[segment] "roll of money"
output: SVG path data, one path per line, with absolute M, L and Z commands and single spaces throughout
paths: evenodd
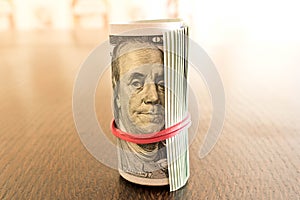
M 181 121 L 186 117 L 187 111 L 187 74 L 188 70 L 187 59 L 187 42 L 186 37 L 188 33 L 188 29 L 181 20 L 155 20 L 153 21 L 142 21 L 125 24 L 111 24 L 110 42 L 111 46 L 111 54 L 112 60 L 111 64 L 113 95 L 113 107 L 115 123 L 116 128 L 124 132 L 135 135 L 142 135 L 146 136 L 166 129 Z M 188 133 L 186 128 L 174 136 L 165 140 L 150 143 L 142 144 L 131 142 L 118 138 L 117 140 L 118 148 L 119 172 L 122 177 L 131 182 L 143 185 L 159 186 L 164 185 L 170 185 L 170 190 L 174 191 L 185 185 L 189 176 L 188 141 Z

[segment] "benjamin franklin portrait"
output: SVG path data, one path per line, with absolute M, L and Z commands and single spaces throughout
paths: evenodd
M 116 127 L 122 131 L 134 134 L 147 134 L 157 132 L 165 128 L 165 111 L 164 107 L 165 103 L 164 71 L 163 62 L 163 51 L 155 45 L 151 43 L 136 39 L 121 42 L 114 47 L 112 55 L 112 78 L 114 105 L 114 115 Z M 130 176 L 151 179 L 168 179 L 166 152 L 164 141 L 150 144 L 137 144 L 118 139 L 119 150 L 119 171 Z

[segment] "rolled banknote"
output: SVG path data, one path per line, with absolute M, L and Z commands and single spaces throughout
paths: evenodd
M 127 133 L 139 135 L 148 135 L 166 129 L 166 113 L 170 108 L 167 109 L 165 101 L 170 101 L 166 96 L 166 86 L 165 79 L 167 70 L 165 65 L 166 57 L 166 47 L 164 47 L 164 32 L 167 30 L 174 30 L 182 27 L 182 22 L 178 20 L 170 21 L 144 21 L 127 24 L 112 24 L 110 38 L 112 63 L 111 64 L 113 95 L 113 99 L 114 123 L 116 128 Z M 174 149 L 168 149 L 168 141 L 164 140 L 146 144 L 142 144 L 131 142 L 117 138 L 118 148 L 119 172 L 122 177 L 137 184 L 158 186 L 170 184 L 169 176 L 170 166 L 175 162 L 168 157 L 168 153 Z M 172 165 L 172 176 L 174 180 L 175 171 L 179 175 L 178 171 L 183 170 L 179 163 L 175 164 L 181 169 L 175 169 Z M 173 190 L 180 188 L 186 183 L 187 178 L 185 177 L 185 181 L 181 181 L 179 186 L 173 187 Z M 183 148 L 182 144 L 172 143 L 171 148 Z M 185 159 L 178 159 L 180 162 L 189 162 Z M 188 153 L 186 147 L 183 152 Z M 188 167 L 188 163 L 181 164 Z M 174 147 L 174 144 L 178 144 L 178 147 Z M 167 103 L 172 105 L 172 102 Z

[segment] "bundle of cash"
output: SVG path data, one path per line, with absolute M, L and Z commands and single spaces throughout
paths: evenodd
M 162 20 L 138 21 L 125 24 L 111 24 L 110 29 L 110 34 L 111 54 L 112 60 L 111 64 L 113 95 L 114 126 L 122 133 L 126 133 L 132 138 L 143 138 L 139 140 L 126 140 L 119 137 L 117 140 L 118 146 L 119 172 L 121 176 L 131 182 L 144 185 L 151 185 L 155 186 L 170 185 L 170 191 L 174 191 L 184 186 L 188 180 L 189 170 L 188 131 L 186 127 L 189 123 L 188 108 L 188 89 L 187 85 L 188 71 L 188 27 L 179 19 L 172 20 Z M 167 137 L 157 141 L 154 137 L 160 134 Z

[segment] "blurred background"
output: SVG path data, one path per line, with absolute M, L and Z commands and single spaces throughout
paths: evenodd
M 183 1 L 165 0 L 161 1 L 155 0 L 151 1 L 126 0 L 128 1 L 106 0 L 59 0 L 50 1 L 44 0 L 0 0 L 0 12 L 1 20 L 0 24 L 1 30 L 11 29 L 24 30 L 49 28 L 58 29 L 71 29 L 76 27 L 89 28 L 106 28 L 109 21 L 124 21 L 152 18 L 159 18 L 176 17 L 181 12 L 188 16 L 188 6 L 184 4 L 192 2 L 186 2 L 182 5 Z
M 229 41 L 233 40 L 237 41 L 246 40 L 291 41 L 295 40 L 299 41 L 300 28 L 299 23 L 300 13 L 298 12 L 299 4 L 297 0 L 277 0 L 273 1 L 269 0 L 261 0 L 246 1 L 230 0 L 225 2 L 220 0 L 213 0 L 209 1 L 201 0 L 154 0 L 150 1 L 142 0 L 55 0 L 50 1 L 46 0 L 0 0 L 0 30 L 3 31 L 11 29 L 18 30 L 53 29 L 63 29 L 65 30 L 77 28 L 88 29 L 107 28 L 109 22 L 124 22 L 134 20 L 168 18 L 181 17 L 192 26 L 192 33 L 204 41 L 213 40 L 215 44 L 225 40 Z

